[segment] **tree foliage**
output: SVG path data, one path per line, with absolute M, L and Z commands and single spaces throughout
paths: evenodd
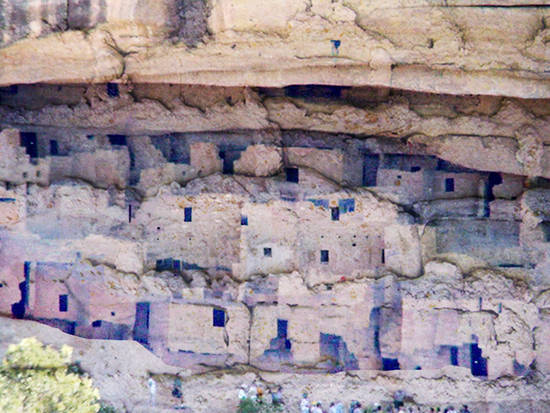
M 72 348 L 65 345 L 59 351 L 49 346 L 45 346 L 34 338 L 26 338 L 16 345 L 10 345 L 0 368 L 0 412 L 7 413 L 97 413 L 100 408 L 98 390 L 93 387 L 92 380 L 74 372 L 74 367 L 71 363 Z

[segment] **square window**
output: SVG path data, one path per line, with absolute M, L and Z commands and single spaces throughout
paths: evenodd
M 332 207 L 331 210 L 331 219 L 334 221 L 338 221 L 339 219 L 340 212 L 338 207 Z
M 216 327 L 225 327 L 226 318 L 225 315 L 225 311 L 221 309 L 218 309 L 214 308 L 213 311 L 213 326 Z
M 267 257 L 272 257 L 272 249 L 270 248 L 264 248 L 264 256 Z
M 62 312 L 67 312 L 68 310 L 68 295 L 66 294 L 62 294 L 64 295 L 59 295 L 59 311 Z
M 320 262 L 323 263 L 328 263 L 329 261 L 329 251 L 327 250 L 321 250 L 320 253 Z
M 292 168 L 286 168 L 286 178 L 287 182 L 299 183 L 299 172 L 298 168 L 290 167 Z
M 107 92 L 109 97 L 115 97 L 119 96 L 119 89 L 118 84 L 114 83 L 107 83 Z
M 454 192 L 455 188 L 454 183 L 454 178 L 446 178 L 445 181 L 445 192 Z
M 241 217 L 241 225 L 243 226 L 247 226 L 248 224 L 248 220 L 247 216 L 243 215 Z
M 184 210 L 184 222 L 192 222 L 192 207 L 185 207 Z

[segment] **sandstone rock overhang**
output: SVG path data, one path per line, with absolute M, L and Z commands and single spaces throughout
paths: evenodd
M 311 84 L 359 86 L 380 86 L 435 93 L 493 95 L 528 98 L 550 98 L 550 55 L 547 44 L 550 34 L 550 9 L 544 0 L 422 1 L 391 0 L 366 3 L 358 0 L 337 1 L 319 0 L 245 0 L 143 1 L 83 2 L 51 1 L 35 6 L 30 2 L 4 1 L 0 16 L 0 69 L 0 85 L 43 82 L 60 84 L 117 81 L 235 86 L 280 87 L 295 84 Z

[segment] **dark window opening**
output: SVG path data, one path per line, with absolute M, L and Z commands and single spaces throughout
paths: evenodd
M 470 345 L 471 361 L 471 371 L 474 376 L 487 376 L 487 359 L 482 357 L 482 351 L 475 342 Z
M 18 85 L 11 85 L 9 86 L 0 88 L 0 92 L 6 93 L 6 94 L 10 95 L 14 95 L 18 93 Z
M 288 321 L 286 320 L 278 319 L 277 322 L 277 337 L 280 338 L 285 338 L 286 340 L 288 333 Z
M 264 248 L 264 256 L 267 257 L 272 257 L 272 249 L 270 248 Z
M 133 333 L 133 339 L 138 342 L 146 346 L 147 346 L 148 342 L 149 324 L 150 306 L 150 302 L 137 302 L 136 305 L 136 312 L 134 328 Z
M 68 310 L 68 295 L 66 294 L 62 294 L 64 295 L 59 295 L 59 311 L 62 312 L 67 312 Z
M 332 221 L 337 221 L 339 220 L 340 212 L 338 207 L 331 207 L 331 217 Z
M 454 178 L 446 178 L 445 181 L 445 192 L 454 192 L 455 188 L 455 185 Z
M 412 166 L 411 168 L 411 172 L 417 172 L 421 170 L 421 167 L 419 166 Z
M 127 142 L 126 135 L 114 134 L 110 135 L 108 135 L 109 141 L 111 145 L 122 146 L 128 145 L 127 144 Z
M 117 314 L 115 312 L 111 312 L 111 316 L 115 316 Z
M 378 155 L 367 154 L 364 159 L 363 170 L 363 174 L 362 185 L 369 187 L 376 186 L 377 180 L 377 173 L 379 166 L 380 160 Z
M 92 327 L 96 328 L 101 327 L 102 323 L 102 321 L 100 320 L 96 320 L 92 322 Z
M 381 263 L 384 264 L 385 264 L 385 249 L 381 249 Z
M 354 370 L 358 369 L 358 362 L 354 354 L 349 351 L 345 342 L 342 337 L 337 335 L 320 333 L 320 354 L 323 359 L 330 363 L 329 371 L 334 372 L 346 370 Z
M 243 226 L 247 226 L 248 224 L 248 220 L 247 216 L 243 215 L 241 217 L 241 225 Z
M 339 86 L 321 85 L 292 85 L 284 88 L 285 95 L 289 97 L 300 98 L 321 98 L 336 99 L 341 98 L 342 94 L 342 90 L 350 88 L 348 87 Z M 332 47 L 337 49 L 335 44 L 332 42 Z M 335 42 L 340 42 L 339 40 L 335 40 Z M 338 43 L 338 47 L 341 45 Z
M 131 223 L 132 219 L 132 207 L 131 203 L 128 207 L 128 222 Z
M 87 139 L 89 140 L 93 140 L 94 139 L 94 135 L 86 135 Z
M 192 222 L 192 207 L 185 207 L 184 210 L 184 222 Z
M 119 88 L 118 84 L 114 83 L 107 83 L 107 93 L 109 97 L 118 97 L 119 95 Z
M 50 140 L 50 155 L 55 156 L 57 156 L 59 152 L 58 147 L 58 142 L 55 140 Z
M 38 152 L 37 137 L 36 133 L 32 132 L 20 132 L 20 145 L 26 148 L 26 153 L 32 158 L 38 158 Z
M 225 327 L 226 319 L 226 314 L 224 310 L 214 308 L 213 311 L 213 326 L 216 327 Z
M 387 371 L 396 370 L 400 370 L 400 367 L 398 359 L 384 358 L 382 358 L 382 370 Z
M 323 263 L 328 263 L 329 261 L 329 251 L 327 250 L 321 250 L 320 253 L 320 262 Z
M 451 365 L 456 366 L 458 366 L 458 347 L 454 346 L 451 346 L 450 349 L 450 361 Z
M 286 168 L 286 181 L 289 182 L 298 183 L 299 181 L 299 169 L 297 168 L 292 167 L 290 168 Z

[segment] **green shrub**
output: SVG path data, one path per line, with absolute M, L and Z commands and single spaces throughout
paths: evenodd
M 98 390 L 93 387 L 91 379 L 74 372 L 80 370 L 70 363 L 73 348 L 64 345 L 60 351 L 44 345 L 34 338 L 26 338 L 16 345 L 10 345 L 0 368 L 0 412 L 7 413 L 97 413 L 100 408 Z

